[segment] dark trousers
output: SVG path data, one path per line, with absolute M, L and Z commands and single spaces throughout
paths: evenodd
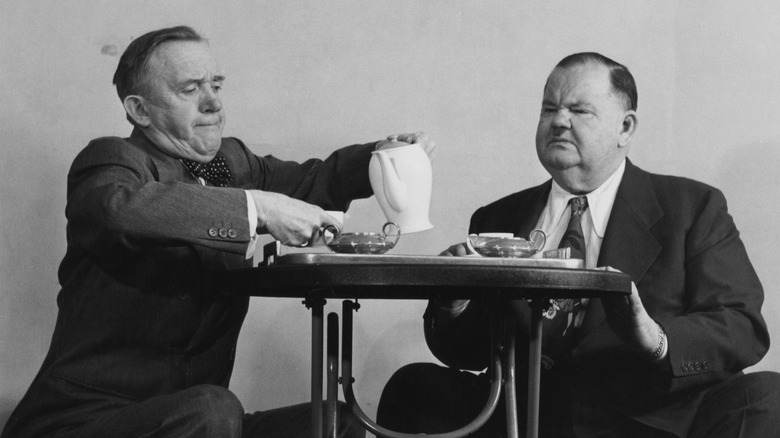
M 411 364 L 397 371 L 385 387 L 378 407 L 377 422 L 382 426 L 395 431 L 411 433 L 439 433 L 448 432 L 464 426 L 477 416 L 484 406 L 489 392 L 489 381 L 485 376 L 438 366 L 433 364 Z M 707 390 L 691 429 L 690 438 L 766 438 L 780 435 L 780 373 L 758 372 L 730 379 Z M 646 438 L 671 438 L 675 435 L 650 427 L 616 414 L 600 424 L 585 425 L 589 431 L 575 432 L 564 406 L 568 401 L 545 399 L 544 382 L 542 388 L 539 436 L 561 438 L 581 437 Z M 506 436 L 506 421 L 502 402 L 486 425 L 472 436 L 480 438 L 493 438 Z M 518 393 L 518 412 L 521 436 L 525 433 L 525 395 Z
M 75 438 L 109 437 L 116 438 L 166 438 L 189 437 L 220 438 L 309 438 L 312 434 L 311 407 L 308 403 L 249 414 L 245 414 L 242 405 L 233 393 L 226 388 L 210 385 L 202 385 L 172 394 L 155 397 L 140 403 L 129 403 L 64 436 Z M 339 437 L 365 437 L 365 432 L 341 403 L 339 407 Z M 323 431 L 324 436 L 329 431 Z

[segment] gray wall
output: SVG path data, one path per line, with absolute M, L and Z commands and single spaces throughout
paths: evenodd
M 291 159 L 322 157 L 337 146 L 377 139 L 392 133 L 425 130 L 438 142 L 431 216 L 436 228 L 400 241 L 395 254 L 433 254 L 464 238 L 470 212 L 493 199 L 547 179 L 534 153 L 533 142 L 543 83 L 554 63 L 574 51 L 596 50 L 630 66 L 639 84 L 639 130 L 629 157 L 646 170 L 688 176 L 722 188 L 766 290 L 765 312 L 774 340 L 780 339 L 780 300 L 776 293 L 780 272 L 776 267 L 780 235 L 771 228 L 780 209 L 776 169 L 780 161 L 780 88 L 777 44 L 780 40 L 780 3 L 773 1 L 713 1 L 685 7 L 672 1 L 409 1 L 174 1 L 0 1 L 0 137 L 3 149 L 0 213 L 0 420 L 2 425 L 32 379 L 46 353 L 56 316 L 57 268 L 65 249 L 65 178 L 71 160 L 90 139 L 105 135 L 129 135 L 130 129 L 110 81 L 120 53 L 136 35 L 165 25 L 190 24 L 207 36 L 227 73 L 224 95 L 228 113 L 227 134 L 245 139 L 259 155 L 269 153 Z M 308 395 L 309 319 L 299 300 L 254 299 L 243 333 L 232 387 L 250 411 L 305 401 Z M 422 302 L 365 302 L 356 317 L 354 372 L 358 397 L 368 413 L 374 415 L 381 388 L 394 370 L 409 362 L 434 360 L 424 345 L 421 328 Z M 350 230 L 377 231 L 384 220 L 374 198 L 353 204 L 345 224 Z M 780 369 L 780 355 L 775 348 L 755 369 Z M 325 311 L 340 311 L 340 302 L 330 302 Z

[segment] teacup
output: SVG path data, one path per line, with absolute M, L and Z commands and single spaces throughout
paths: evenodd
M 490 233 L 470 234 L 466 240 L 466 244 L 471 253 L 485 257 L 527 258 L 532 256 L 539 252 L 544 246 L 546 239 L 545 233 L 542 230 L 536 229 L 529 233 L 529 239 L 525 239 L 521 237 L 516 237 L 511 233 Z
M 382 234 L 370 232 L 341 233 L 339 229 L 331 225 L 324 227 L 322 233 L 325 238 L 327 246 L 334 252 L 348 254 L 383 254 L 394 247 L 397 243 L 400 237 L 401 231 L 399 226 L 393 222 L 388 222 L 383 225 Z M 394 230 L 395 234 L 395 240 L 389 240 L 388 237 Z M 328 240 L 328 235 L 334 236 Z

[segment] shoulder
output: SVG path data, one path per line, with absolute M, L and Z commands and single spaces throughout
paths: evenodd
M 244 142 L 237 138 L 233 137 L 224 137 L 218 154 L 225 158 L 234 178 L 234 183 L 239 184 L 243 182 L 255 180 L 260 168 L 264 167 L 265 158 L 255 155 Z
M 251 152 L 244 142 L 237 138 L 233 137 L 226 137 L 222 139 L 222 144 L 221 142 L 220 152 L 227 156 L 237 154 L 242 155 L 251 154 Z
M 87 146 L 78 153 L 72 165 L 72 170 L 87 167 L 91 167 L 101 165 L 114 164 L 135 167 L 149 161 L 149 154 L 139 145 L 127 138 L 123 138 L 112 136 L 110 137 L 100 137 L 89 142 Z
M 499 199 L 476 210 L 471 217 L 469 232 L 495 231 L 519 233 L 524 234 L 530 231 L 534 225 L 545 204 L 551 188 L 551 180 L 544 184 L 514 193 Z
M 633 171 L 626 176 L 635 180 L 645 178 L 651 186 L 659 202 L 664 206 L 676 209 L 701 209 L 707 206 L 725 206 L 726 200 L 721 190 L 709 184 L 686 177 L 653 173 L 645 171 L 633 165 Z
M 548 195 L 551 188 L 551 179 L 543 184 L 510 194 L 479 208 L 474 214 L 480 213 L 483 214 L 498 211 L 505 211 L 516 208 L 525 204 L 532 203 L 536 203 L 542 200 L 546 201 Z

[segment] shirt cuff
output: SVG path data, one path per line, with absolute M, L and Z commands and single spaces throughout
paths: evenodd
M 258 241 L 257 228 L 258 220 L 256 206 L 254 200 L 249 191 L 245 190 L 245 192 L 247 203 L 247 212 L 250 235 L 250 239 L 245 256 L 247 260 L 253 257 L 256 249 L 257 239 Z

